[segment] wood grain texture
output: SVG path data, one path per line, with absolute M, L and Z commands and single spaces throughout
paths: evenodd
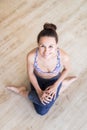
M 85 0 L 46 0 L 48 1 L 41 0 L 35 1 L 37 0 L 20 0 L 22 1 L 14 0 L 0 0 L 0 130 L 87 130 L 87 111 L 86 113 L 87 105 L 87 1 Z M 23 85 L 29 86 L 29 82 L 27 73 L 26 62 L 26 57 L 28 52 L 37 45 L 36 39 L 38 34 L 42 27 L 45 22 L 51 22 L 57 25 L 59 37 L 59 47 L 63 48 L 70 55 L 71 59 L 71 70 L 70 75 L 77 75 L 79 79 L 71 85 L 68 90 L 61 94 L 55 104 L 46 116 L 39 116 L 35 111 L 32 104 L 29 100 L 22 97 L 14 93 L 9 92 L 6 88 L 7 85 L 12 84 L 20 86 Z

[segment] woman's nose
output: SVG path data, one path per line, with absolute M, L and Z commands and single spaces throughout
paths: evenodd
M 49 52 L 48 48 L 45 48 L 45 53 L 48 53 Z

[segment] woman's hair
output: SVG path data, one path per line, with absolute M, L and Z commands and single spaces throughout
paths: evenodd
M 45 23 L 43 26 L 43 30 L 38 34 L 37 39 L 38 44 L 40 39 L 40 38 L 46 36 L 50 37 L 54 37 L 56 41 L 57 44 L 58 40 L 58 36 L 56 30 L 57 29 L 56 25 L 55 25 L 51 23 Z

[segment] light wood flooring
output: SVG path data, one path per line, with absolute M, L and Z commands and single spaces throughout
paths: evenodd
M 41 0 L 0 0 L 0 130 L 87 130 L 87 0 Z M 36 37 L 37 39 L 37 34 L 41 31 L 42 27 L 45 22 L 51 22 L 57 25 L 57 31 L 59 35 L 59 47 L 63 49 L 70 55 L 71 61 L 71 70 L 69 75 L 75 75 L 79 77 L 69 88 L 69 89 L 62 94 L 60 96 L 52 108 L 47 115 L 43 116 L 38 115 L 35 111 L 32 104 L 29 100 L 7 90 L 6 88 L 7 84 L 19 86 L 24 85 L 29 86 L 29 82 L 27 73 L 26 62 L 26 57 L 28 52 L 33 48 L 37 46 Z

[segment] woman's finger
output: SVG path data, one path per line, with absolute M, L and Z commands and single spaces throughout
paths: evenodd
M 45 96 L 47 97 L 41 98 L 41 101 L 45 106 L 47 102 L 47 104 L 50 103 L 52 101 L 52 97 L 51 96 L 49 97 Z
M 56 92 L 54 95 L 54 101 L 56 98 Z
M 50 102 L 45 99 L 43 99 L 41 100 L 42 104 L 44 104 L 45 105 L 49 103 Z

